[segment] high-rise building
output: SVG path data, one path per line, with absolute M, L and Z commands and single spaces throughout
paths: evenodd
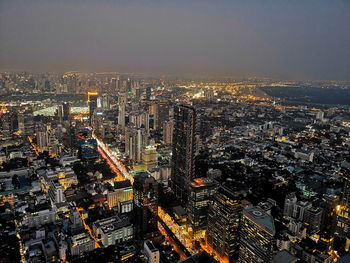
M 169 120 L 169 101 L 165 100 L 160 100 L 159 103 L 159 108 L 158 127 L 163 128 L 165 121 Z
M 125 113 L 126 101 L 126 97 L 127 96 L 123 95 L 118 98 L 118 124 L 124 131 L 125 127 Z
M 47 78 L 45 81 L 45 91 L 50 92 L 51 90 L 50 86 L 50 82 Z
M 156 180 L 151 176 L 147 173 L 143 172 L 138 174 L 134 178 L 134 201 L 136 213 L 136 217 L 138 229 L 138 232 L 144 233 L 148 231 L 151 227 L 156 225 L 156 217 L 158 209 L 158 184 Z
M 146 89 L 146 99 L 149 100 L 150 100 L 151 96 L 152 90 L 151 86 L 147 86 Z
M 49 143 L 48 139 L 48 135 L 47 131 L 38 131 L 36 135 L 37 145 L 39 149 L 39 151 L 43 151 L 47 150 L 48 144 Z
M 263 210 L 258 207 L 255 207 L 243 210 L 243 214 L 241 220 L 240 239 L 239 262 L 242 263 L 253 263 L 272 262 L 274 237 L 276 232 L 273 218 Z
M 193 240 L 199 240 L 200 238 L 204 238 L 205 230 L 207 226 L 207 218 L 209 205 L 211 200 L 217 189 L 217 182 L 212 180 L 208 178 L 196 178 L 191 181 L 189 187 L 189 195 L 187 207 L 187 211 L 188 221 L 190 225 L 190 230 L 191 236 Z
M 196 132 L 197 128 L 196 121 L 196 113 L 195 109 L 189 106 L 182 105 L 174 106 L 174 119 L 175 121 L 173 137 L 172 158 L 171 187 L 175 195 L 183 204 L 187 204 L 188 194 L 188 187 L 191 180 L 195 178 L 195 155 L 197 147 L 196 140 Z
M 90 127 L 92 124 L 92 119 L 94 112 L 97 107 L 97 103 L 98 93 L 96 92 L 88 92 L 88 96 L 89 110 L 89 119 Z
M 173 136 L 174 124 L 174 120 L 172 119 L 170 120 L 165 122 L 163 128 L 163 141 L 166 145 L 171 146 L 173 142 Z
M 125 130 L 125 152 L 129 157 L 132 160 L 136 163 L 141 163 L 142 157 L 142 150 L 146 143 L 145 141 L 146 133 L 145 129 L 143 128 L 136 129 L 136 128 L 128 126 Z
M 228 262 L 232 260 L 232 258 L 238 255 L 239 247 L 239 225 L 242 212 L 242 205 L 235 195 L 228 189 L 224 187 L 220 187 L 214 197 L 209 209 L 206 236 L 206 241 L 211 250 L 213 250 L 223 262 Z
M 71 108 L 70 107 L 70 103 L 68 102 L 63 102 L 62 105 L 63 110 L 62 113 L 62 118 L 65 122 L 65 120 L 69 120 L 70 116 L 70 112 Z
M 158 158 L 157 154 L 156 147 L 152 146 L 146 146 L 146 147 L 142 149 L 142 162 L 146 167 L 146 169 L 153 168 L 157 167 L 158 163 Z

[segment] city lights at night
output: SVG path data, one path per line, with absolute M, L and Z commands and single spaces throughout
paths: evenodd
M 284 1 L 194 0 L 158 1 L 64 0 L 58 1 L 36 0 L 1 0 L 0 5 L 0 263 L 70 262 L 75 263 L 313 263 L 350 262 L 350 2 L 345 0 L 304 0 Z

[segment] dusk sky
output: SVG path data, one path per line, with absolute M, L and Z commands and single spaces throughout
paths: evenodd
M 137 72 L 182 75 L 215 76 L 227 76 L 240 77 L 253 75 L 289 79 L 329 79 L 350 80 L 350 1 L 340 0 L 223 0 L 123 0 L 22 0 L 0 0 L 0 70 L 53 71 L 106 71 Z

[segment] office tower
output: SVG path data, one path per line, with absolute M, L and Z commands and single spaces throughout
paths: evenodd
M 116 78 L 112 78 L 110 84 L 110 92 L 111 92 L 115 93 L 117 90 L 117 80 Z
M 158 158 L 156 148 L 157 147 L 149 145 L 151 146 L 147 146 L 142 149 L 142 162 L 146 169 L 152 168 L 156 168 L 158 164 Z
M 128 77 L 126 84 L 126 92 L 127 94 L 132 93 L 132 80 L 129 78 Z
M 116 91 L 120 91 L 122 87 L 121 81 L 120 77 L 117 77 L 116 84 Z
M 136 217 L 138 229 L 138 232 L 145 233 L 151 229 L 149 228 L 156 226 L 157 219 L 158 203 L 158 184 L 156 180 L 151 176 L 147 173 L 143 172 L 138 174 L 134 177 L 134 185 L 133 183 L 134 190 L 134 201 L 136 213 Z
M 207 228 L 206 235 L 206 241 L 209 248 L 214 251 L 223 262 L 229 262 L 234 257 L 238 255 L 239 247 L 239 225 L 242 212 L 242 205 L 233 192 L 224 187 L 220 187 L 214 196 L 213 201 L 209 207 Z
M 120 128 L 125 129 L 125 112 L 126 102 L 126 98 L 125 93 L 118 98 L 118 124 Z
M 88 92 L 88 96 L 89 110 L 89 122 L 91 127 L 92 125 L 92 119 L 94 112 L 95 111 L 97 107 L 97 103 L 98 93 L 96 92 Z
M 151 96 L 152 90 L 151 86 L 147 86 L 149 87 L 146 87 L 146 99 L 149 100 L 150 100 Z
M 267 214 L 265 211 L 258 207 L 255 207 L 243 210 L 243 214 L 241 220 L 240 237 L 239 263 L 249 263 L 270 262 L 272 261 L 273 251 L 273 247 L 275 231 L 274 221 L 271 215 Z
M 128 213 L 132 211 L 133 209 L 133 188 L 129 180 L 125 180 L 127 181 L 121 181 L 115 182 L 113 188 L 108 192 L 107 196 L 107 200 L 109 208 L 118 207 L 118 212 L 121 214 Z
M 58 105 L 57 108 L 57 116 L 59 123 L 62 123 L 63 119 L 63 105 Z
M 36 135 L 37 145 L 39 149 L 39 151 L 42 151 L 47 150 L 48 144 L 48 135 L 47 131 L 38 131 Z
M 138 100 L 140 99 L 141 95 L 141 90 L 138 86 L 135 90 L 135 99 Z
M 160 261 L 160 257 L 159 250 L 156 248 L 155 247 L 151 241 L 147 240 L 144 243 L 144 251 L 146 255 L 147 261 L 147 263 L 159 263 Z
M 45 82 L 45 91 L 50 92 L 51 90 L 50 85 L 50 81 L 46 79 Z
M 163 128 L 163 141 L 166 145 L 171 146 L 173 142 L 173 136 L 174 124 L 174 120 L 172 119 L 168 121 L 165 121 Z
M 68 76 L 67 83 L 68 93 L 73 94 L 75 94 L 77 90 L 77 75 L 74 73 L 69 73 Z
M 70 103 L 68 102 L 64 102 L 62 103 L 63 111 L 62 118 L 65 122 L 65 120 L 69 120 L 70 116 L 70 111 L 71 111 L 70 107 Z
M 338 207 L 339 203 L 339 197 L 336 196 L 324 195 L 320 206 L 322 207 L 323 211 L 321 223 L 320 237 L 319 243 L 322 243 L 327 248 L 331 247 L 333 243 L 334 239 L 334 234 L 336 226 L 337 220 L 337 206 L 339 209 L 340 207 L 341 206 Z
M 205 230 L 207 226 L 207 219 L 209 204 L 213 196 L 216 192 L 218 183 L 208 178 L 196 178 L 191 181 L 189 187 L 189 193 L 188 202 L 187 206 L 188 220 L 190 227 L 189 231 L 193 240 L 199 240 L 200 238 L 204 238 Z
M 160 100 L 159 103 L 159 110 L 158 123 L 158 127 L 163 128 L 164 123 L 169 120 L 169 101 L 165 100 Z
M 104 94 L 102 98 L 102 107 L 104 110 L 108 110 L 110 109 L 111 99 L 112 99 L 110 95 L 111 94 Z
M 146 132 L 144 128 L 142 128 L 136 129 L 138 128 L 128 126 L 125 130 L 125 152 L 129 157 L 132 160 L 137 163 L 141 163 L 142 151 L 143 148 L 146 144 L 145 138 L 146 136 Z
M 175 195 L 183 204 L 187 204 L 188 192 L 188 187 L 191 180 L 194 179 L 195 165 L 195 154 L 197 146 L 195 141 L 196 133 L 196 112 L 194 108 L 183 105 L 174 106 L 174 117 L 175 121 L 173 137 L 172 156 L 172 162 L 171 187 Z
M 308 224 L 308 228 L 310 231 L 310 233 L 315 233 L 319 231 L 321 227 L 321 223 L 323 211 L 321 208 L 317 207 L 311 207 L 305 211 L 303 221 L 304 222 Z

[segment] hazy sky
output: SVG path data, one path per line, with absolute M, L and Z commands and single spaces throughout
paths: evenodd
M 303 79 L 350 79 L 350 1 L 342 0 L 167 0 L 0 0 L 0 70 L 55 71 L 79 70 L 84 71 L 110 71 L 182 74 L 241 76 L 254 75 L 280 78 Z

